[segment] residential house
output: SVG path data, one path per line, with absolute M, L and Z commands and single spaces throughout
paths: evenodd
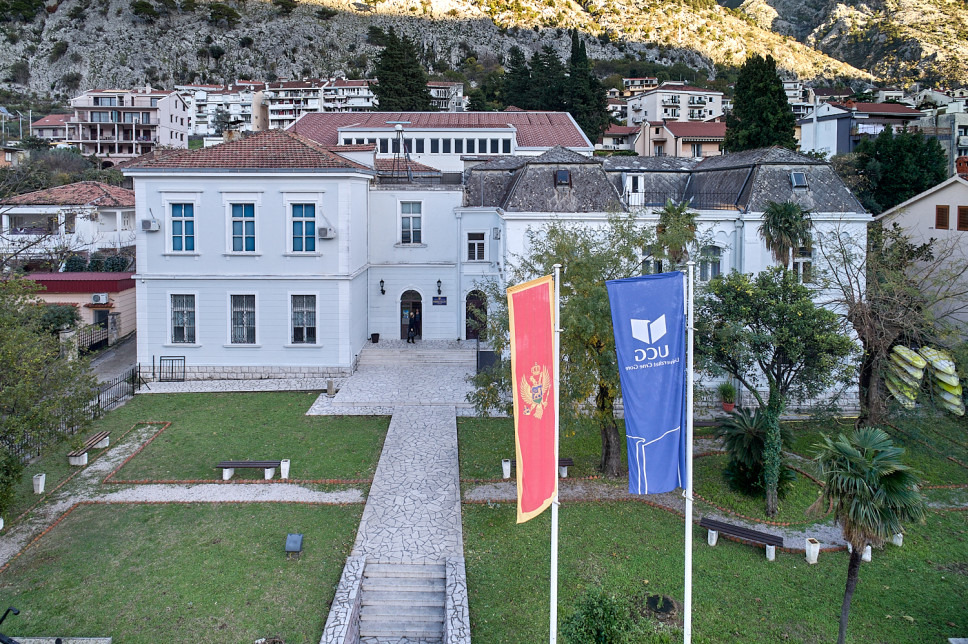
M 231 129 L 244 132 L 260 131 L 268 128 L 268 115 L 264 98 L 264 84 L 251 81 L 238 81 L 234 84 L 226 85 L 176 85 L 175 89 L 187 103 L 191 116 L 191 134 L 198 136 L 211 136 L 216 134 L 215 117 L 220 110 L 227 115 L 231 125 Z
M 66 141 L 67 135 L 67 123 L 73 114 L 52 114 L 39 119 L 30 125 L 30 134 L 33 136 L 46 139 L 54 144 Z
M 807 88 L 807 102 L 811 103 L 844 102 L 850 99 L 854 92 L 849 88 L 843 88 Z
M 941 260 L 945 271 L 951 271 L 944 284 L 938 284 L 938 288 L 944 288 L 949 293 L 968 292 L 968 275 L 964 271 L 968 263 L 968 162 L 965 162 L 965 175 L 958 174 L 902 203 L 880 214 L 875 219 L 885 225 L 898 224 L 910 237 L 913 243 L 935 243 L 934 255 Z M 936 316 L 945 317 L 963 326 L 968 323 L 968 307 L 961 303 L 947 302 L 934 311 Z
M 910 125 L 923 116 L 921 112 L 901 104 L 891 103 L 848 103 L 826 103 L 820 106 L 808 117 L 797 121 L 800 131 L 800 147 L 801 151 L 822 153 L 828 156 L 852 152 L 860 140 L 876 136 L 887 127 L 897 131 Z
M 874 93 L 875 101 L 876 103 L 897 102 L 904 102 L 905 98 L 905 94 L 903 90 L 896 88 L 877 88 Z
M 627 97 L 632 96 L 655 89 L 659 84 L 657 77 L 638 77 L 634 78 L 623 78 L 623 95 Z
M 451 177 L 464 171 L 466 164 L 492 156 L 538 155 L 557 145 L 562 145 L 582 154 L 593 154 L 594 147 L 571 116 L 560 112 L 529 112 L 518 110 L 501 112 L 474 112 L 454 113 L 420 112 L 316 113 L 304 115 L 288 130 L 326 146 L 367 144 L 376 146 L 376 158 L 390 158 L 401 155 L 440 170 Z
M 813 108 L 813 104 L 808 100 L 809 94 L 809 89 L 805 87 L 802 81 L 796 80 L 787 80 L 783 82 L 783 88 L 794 115 L 798 119 L 807 115 Z
M 153 159 L 125 170 L 134 182 L 139 218 L 148 221 L 137 227 L 138 361 L 147 366 L 161 355 L 184 358 L 188 378 L 256 378 L 350 373 L 372 334 L 386 338 L 405 337 L 409 312 L 418 312 L 422 339 L 474 339 L 471 313 L 488 308 L 480 283 L 503 278 L 508 260 L 525 250 L 528 232 L 554 220 L 604 224 L 610 213 L 632 210 L 643 222 L 654 222 L 665 199 L 690 200 L 707 232 L 701 280 L 730 269 L 757 271 L 773 263 L 757 232 L 767 202 L 795 199 L 813 212 L 815 226 L 847 226 L 854 237 L 863 238 L 869 218 L 827 164 L 776 148 L 703 159 L 592 157 L 586 140 L 581 151 L 558 145 L 538 146 L 570 121 L 545 112 L 437 114 L 428 122 L 422 114 L 375 115 L 357 131 L 336 121 L 314 130 L 321 142 L 292 131 L 269 130 L 218 146 Z M 511 131 L 514 153 L 467 155 L 458 155 L 466 170 L 458 173 L 401 155 L 380 153 L 380 141 L 368 142 L 368 127 L 390 137 L 396 130 L 387 121 L 404 120 L 415 130 L 429 126 L 440 139 L 446 124 L 452 144 L 461 132 L 498 126 L 492 118 L 536 117 L 540 113 L 547 120 L 529 125 L 525 118 Z M 810 281 L 810 255 L 807 249 L 797 257 L 800 279 Z
M 373 110 L 376 103 L 376 98 L 371 86 L 376 82 L 368 79 L 350 80 L 343 78 L 335 78 L 330 80 L 323 88 L 323 98 L 322 111 L 355 112 Z
M 143 89 L 94 89 L 72 99 L 71 104 L 75 114 L 67 121 L 66 143 L 78 148 L 83 155 L 97 155 L 106 167 L 142 155 L 158 147 L 187 148 L 192 115 L 185 100 L 176 91 L 154 90 L 149 86 Z
M 666 156 L 700 158 L 722 154 L 722 143 L 725 137 L 726 125 L 723 121 L 707 122 L 658 121 L 660 122 L 644 122 L 641 127 L 642 135 L 639 139 L 635 148 L 637 153 L 643 156 Z
M 607 110 L 610 118 L 620 122 L 627 122 L 628 116 L 628 108 L 627 101 L 624 99 L 610 96 L 607 100 Z
M 915 128 L 927 136 L 936 138 L 945 152 L 948 163 L 948 174 L 953 177 L 956 173 L 956 162 L 959 157 L 968 157 L 968 110 L 947 111 L 956 104 L 948 104 L 946 111 L 934 110 L 932 114 L 921 118 L 916 121 Z
M 277 81 L 266 83 L 266 88 L 264 94 L 267 111 L 268 125 L 269 129 L 284 129 L 293 124 L 302 114 L 321 112 L 323 108 L 323 88 L 330 83 L 327 79 L 306 79 Z
M 638 125 L 644 121 L 670 120 L 675 121 L 708 121 L 723 116 L 723 93 L 718 91 L 693 87 L 677 81 L 667 81 L 656 87 L 628 98 L 628 125 Z
M 596 150 L 612 151 L 625 150 L 635 150 L 637 141 L 641 134 L 641 128 L 634 126 L 623 126 L 611 124 L 600 140 L 595 146 Z
M 0 147 L 2 151 L 2 156 L 0 156 L 0 168 L 9 167 L 18 167 L 29 155 L 27 151 L 19 147 L 5 144 Z
M 99 251 L 114 253 L 130 251 L 135 242 L 135 194 L 130 190 L 97 182 L 79 182 L 5 198 L 0 203 L 0 252 L 7 254 L 15 253 L 23 260 L 44 260 L 56 262 L 65 258 L 69 254 L 89 254 Z
M 464 84 L 460 82 L 434 81 L 428 81 L 427 86 L 431 94 L 433 107 L 442 112 L 461 112 L 465 111 L 467 103 L 467 98 L 464 94 Z M 374 103 L 378 108 L 378 100 Z
M 37 297 L 51 304 L 69 304 L 77 307 L 82 325 L 95 325 L 108 330 L 105 339 L 110 345 L 120 338 L 136 331 L 137 327 L 135 279 L 132 272 L 56 272 L 52 273 L 31 273 L 26 277 L 42 286 L 43 290 L 37 293 Z

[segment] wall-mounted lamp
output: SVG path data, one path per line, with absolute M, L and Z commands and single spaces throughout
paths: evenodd
M 381 279 L 379 283 L 381 295 L 384 294 L 385 294 L 385 290 L 384 286 L 385 284 L 384 280 Z
M 442 284 L 441 280 L 438 279 L 437 282 L 437 290 L 439 296 L 442 292 Z

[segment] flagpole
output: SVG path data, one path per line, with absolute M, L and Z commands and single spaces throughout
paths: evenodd
M 560 286 L 561 264 L 554 264 L 554 292 L 555 306 L 553 344 L 553 350 L 555 358 L 554 379 L 555 420 L 554 425 L 555 436 L 554 445 L 554 460 L 555 476 L 559 475 L 557 471 L 559 452 L 560 380 L 559 376 L 560 360 Z M 551 579 L 550 594 L 550 644 L 556 644 L 557 636 L 558 546 L 558 514 L 559 504 L 557 478 L 556 479 L 555 491 L 551 506 L 551 566 L 550 575 Z
M 690 644 L 692 632 L 692 563 L 693 505 L 693 420 L 694 388 L 693 375 L 694 349 L 693 309 L 695 261 L 688 261 L 687 307 L 687 377 L 686 400 L 687 409 L 686 422 L 686 449 L 685 530 L 685 578 L 684 601 L 684 644 Z

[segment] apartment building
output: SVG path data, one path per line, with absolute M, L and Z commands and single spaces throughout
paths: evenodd
M 220 110 L 225 112 L 228 116 L 232 129 L 245 132 L 261 131 L 268 128 L 267 112 L 264 100 L 264 83 L 252 81 L 238 81 L 234 84 L 226 85 L 179 85 L 174 88 L 188 105 L 192 116 L 190 132 L 194 135 L 211 136 L 216 134 L 216 115 Z
M 78 148 L 85 155 L 96 155 L 107 166 L 138 157 L 160 147 L 186 148 L 190 132 L 192 115 L 185 100 L 175 91 L 156 90 L 148 86 L 143 89 L 92 89 L 70 100 L 74 113 L 67 121 L 65 143 Z
M 67 134 L 67 123 L 73 114 L 51 114 L 33 122 L 30 126 L 30 134 L 36 137 L 43 138 L 55 144 L 66 140 Z
M 723 115 L 723 93 L 718 91 L 694 87 L 678 81 L 667 81 L 655 88 L 628 98 L 628 118 L 627 125 L 638 125 L 645 121 L 669 120 L 674 121 L 711 121 Z
M 463 112 L 466 108 L 467 98 L 464 94 L 464 84 L 459 82 L 431 81 L 426 84 L 430 90 L 432 98 L 432 103 L 435 109 L 442 112 Z
M 700 122 L 660 121 L 656 122 L 643 123 L 641 130 L 643 134 L 637 140 L 634 148 L 640 156 L 668 156 L 684 158 L 701 158 L 721 155 L 727 125 L 723 121 L 711 122 Z
M 627 97 L 632 96 L 655 89 L 659 84 L 657 77 L 639 77 L 635 78 L 623 78 L 623 95 Z

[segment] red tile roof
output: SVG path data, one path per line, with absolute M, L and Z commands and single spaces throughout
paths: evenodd
M 135 288 L 134 273 L 130 272 L 62 272 L 60 273 L 34 273 L 27 275 L 27 278 L 46 287 L 46 293 L 75 293 L 120 292 Z
M 182 151 L 150 160 L 131 166 L 130 170 L 153 169 L 339 169 L 370 170 L 365 166 L 337 155 L 333 150 L 312 140 L 288 131 L 273 129 L 246 136 L 233 141 L 202 149 Z
M 74 114 L 51 114 L 40 119 L 32 123 L 32 127 L 57 126 L 63 126 Z
M 404 112 L 306 113 L 287 129 L 325 145 L 336 145 L 339 128 L 356 128 L 365 130 L 384 129 L 391 133 L 394 126 L 389 122 L 406 121 L 405 130 L 430 129 L 456 130 L 481 128 L 492 129 L 516 129 L 517 147 L 550 148 L 558 144 L 566 147 L 591 148 L 591 144 L 569 114 L 562 112 L 504 112 Z
M 664 124 L 665 126 L 676 138 L 706 138 L 721 139 L 725 137 L 726 125 L 724 122 L 685 122 L 671 121 Z
M 854 109 L 858 112 L 872 114 L 882 114 L 905 115 L 915 117 L 919 117 L 923 115 L 920 111 L 904 105 L 895 103 L 876 103 L 854 102 L 833 105 L 846 109 Z
M 682 91 L 706 93 L 713 93 L 722 94 L 718 90 L 714 90 L 705 88 L 701 88 L 677 83 L 664 82 L 652 91 Z
M 135 196 L 134 191 L 98 182 L 85 181 L 23 194 L 7 198 L 0 203 L 11 206 L 23 205 L 38 206 L 85 206 L 108 207 L 135 207 Z
M 641 129 L 637 126 L 624 126 L 612 124 L 605 133 L 605 135 L 612 135 L 625 136 L 638 133 Z
M 393 158 L 379 158 L 375 160 L 375 167 L 380 174 L 402 172 L 406 171 L 408 165 L 411 172 L 422 174 L 441 174 L 439 169 L 411 160 L 407 165 L 404 161 Z

